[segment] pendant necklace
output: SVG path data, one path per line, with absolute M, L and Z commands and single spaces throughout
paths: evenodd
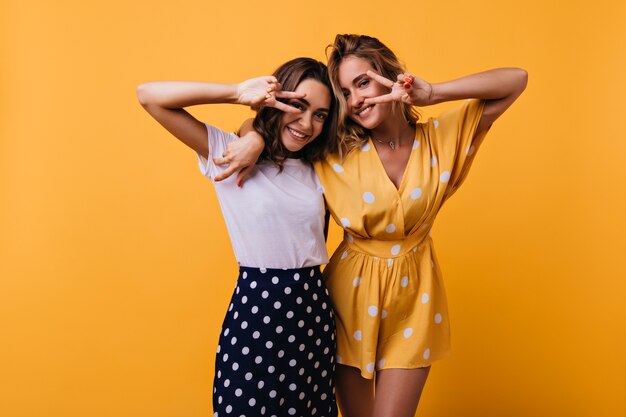
M 377 139 L 378 138 L 373 138 L 375 141 L 379 143 L 388 145 L 392 150 L 395 150 L 396 146 L 396 142 L 392 141 L 394 140 L 385 141 L 387 142 Z

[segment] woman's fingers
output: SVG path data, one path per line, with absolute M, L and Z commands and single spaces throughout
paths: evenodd
M 264 141 L 256 132 L 250 131 L 237 140 L 230 143 L 221 156 L 214 157 L 213 160 L 216 165 L 223 165 L 228 164 L 223 171 L 213 179 L 218 182 L 230 177 L 233 173 L 238 172 L 237 179 L 237 184 L 239 187 L 250 174 L 264 146 Z
M 237 176 L 237 185 L 238 187 L 242 187 L 242 186 L 245 181 L 251 174 L 255 166 L 251 165 L 239 171 L 239 172 Z
M 369 76 L 381 84 L 389 88 L 393 87 L 394 83 L 393 81 L 381 76 L 375 72 L 368 69 L 367 74 Z
M 376 97 L 368 98 L 367 97 L 364 101 L 365 104 L 373 104 L 384 103 L 388 102 L 397 101 L 392 93 Z
M 270 106 L 287 113 L 291 113 L 296 114 L 301 113 L 301 110 L 289 105 L 279 101 L 272 97 L 272 98 L 266 100 L 266 106 Z
M 228 150 L 225 150 L 221 157 L 214 157 L 213 160 L 215 164 L 219 166 L 224 165 L 228 165 L 224 171 L 215 176 L 214 181 L 221 181 L 231 176 L 231 175 L 243 166 L 239 163 L 233 160 L 233 158 L 228 154 Z
M 410 89 L 415 79 L 415 77 L 409 74 L 404 79 L 404 83 L 403 85 L 405 89 Z
M 228 158 L 224 157 L 213 157 L 212 159 L 214 163 L 214 164 L 219 166 L 228 164 L 229 162 Z
M 253 110 L 257 111 L 262 107 L 272 107 L 288 113 L 300 113 L 301 111 L 289 105 L 277 100 L 277 98 L 290 99 L 304 98 L 307 94 L 288 91 L 282 91 L 282 86 L 274 76 L 267 76 L 262 79 L 262 84 L 257 86 L 256 94 L 260 94 L 255 97 L 248 99 L 248 103 Z M 265 91 L 263 94 L 263 88 Z
M 307 95 L 304 93 L 299 93 L 287 91 L 276 91 L 274 95 L 278 98 L 303 98 Z
M 236 164 L 231 164 L 230 166 L 226 168 L 226 169 L 216 176 L 214 177 L 214 181 L 218 182 L 230 177 L 232 174 L 236 172 L 239 168 Z

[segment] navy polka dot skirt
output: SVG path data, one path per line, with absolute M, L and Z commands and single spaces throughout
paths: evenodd
M 298 269 L 273 269 L 241 267 L 237 284 L 224 321 L 217 351 L 213 395 L 214 417 L 234 416 L 238 417 L 273 416 L 307 416 L 336 417 L 338 413 L 335 399 L 334 378 L 335 331 L 331 303 L 318 266 Z

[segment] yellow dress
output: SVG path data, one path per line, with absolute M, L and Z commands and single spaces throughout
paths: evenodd
M 325 269 L 326 284 L 334 304 L 337 335 L 337 363 L 359 368 L 363 377 L 372 378 L 376 370 L 392 368 L 416 368 L 428 366 L 434 361 L 448 355 L 450 351 L 450 334 L 445 290 L 429 232 L 440 208 L 464 180 L 482 137 L 472 139 L 485 105 L 481 100 L 468 100 L 460 107 L 418 124 L 410 156 L 399 190 L 388 177 L 371 140 L 348 154 L 343 161 L 333 155 L 315 164 L 315 170 L 324 189 L 327 206 L 336 222 L 344 228 L 344 238 Z

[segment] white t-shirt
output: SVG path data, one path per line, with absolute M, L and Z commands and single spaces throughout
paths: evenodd
M 256 165 L 253 172 L 240 189 L 236 184 L 236 174 L 220 182 L 213 182 L 226 224 L 237 261 L 242 266 L 265 268 L 297 268 L 313 266 L 328 263 L 328 258 L 324 235 L 324 218 L 325 208 L 321 186 L 312 168 L 300 159 L 286 159 L 282 173 L 270 162 L 265 161 Z M 199 155 L 199 166 L 203 175 L 212 179 L 226 168 L 215 165 L 212 160 L 212 156 L 220 156 L 230 142 L 239 139 L 234 133 L 228 133 L 207 124 L 209 151 L 209 160 Z

